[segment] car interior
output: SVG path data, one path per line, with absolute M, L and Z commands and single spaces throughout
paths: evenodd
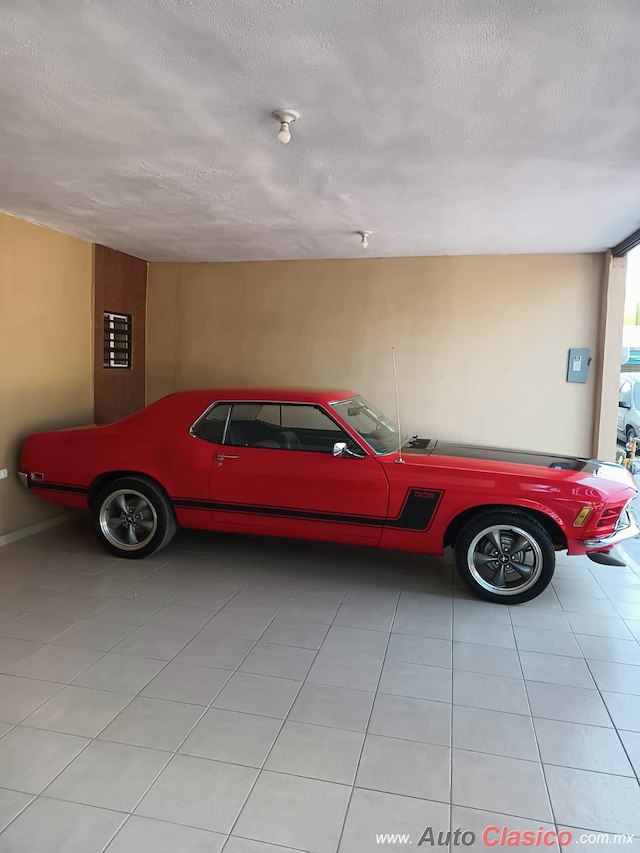
M 335 442 L 346 441 L 348 446 L 357 447 L 349 436 L 319 407 L 301 404 L 239 403 L 232 405 L 225 436 L 224 429 L 229 408 L 228 404 L 217 405 L 198 426 L 194 432 L 197 436 L 206 440 L 233 446 L 332 453 Z

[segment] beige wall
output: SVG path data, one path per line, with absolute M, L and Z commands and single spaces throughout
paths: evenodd
M 90 422 L 93 416 L 92 331 L 92 244 L 0 213 L 0 468 L 9 468 L 9 479 L 0 481 L 0 536 L 49 518 L 63 509 L 31 495 L 22 488 L 16 476 L 19 445 L 28 432 Z
M 395 412 L 390 347 L 396 345 L 404 430 L 427 436 L 589 455 L 593 449 L 596 368 L 599 358 L 598 319 L 603 279 L 604 255 L 579 255 L 416 258 L 202 264 L 150 264 L 148 294 L 148 401 L 177 389 L 235 384 L 334 385 L 357 389 L 390 414 Z M 590 347 L 595 359 L 587 385 L 566 383 L 567 351 L 571 347 Z
M 178 389 L 177 370 L 178 352 L 183 348 L 178 346 L 178 276 L 180 265 L 171 263 L 149 264 L 147 280 L 146 332 L 147 348 L 147 362 L 146 395 L 148 404 Z

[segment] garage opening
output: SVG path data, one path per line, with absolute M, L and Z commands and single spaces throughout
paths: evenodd
M 625 299 L 622 341 L 621 368 L 618 409 L 617 435 L 618 443 L 623 444 L 640 435 L 640 247 L 636 247 L 627 255 L 627 269 L 625 287 Z

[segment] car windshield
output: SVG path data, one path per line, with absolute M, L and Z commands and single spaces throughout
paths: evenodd
M 336 413 L 378 454 L 388 453 L 398 449 L 398 431 L 396 425 L 363 398 L 359 397 L 348 400 L 341 401 L 330 404 Z

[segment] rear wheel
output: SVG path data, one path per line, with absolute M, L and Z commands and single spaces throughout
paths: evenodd
M 514 511 L 505 511 L 478 515 L 462 529 L 455 542 L 455 560 L 457 569 L 464 583 L 480 597 L 496 603 L 515 604 L 531 600 L 540 594 L 551 581 L 555 566 L 555 553 L 552 540 L 542 525 L 524 512 Z
M 131 476 L 114 480 L 104 486 L 96 496 L 93 512 L 94 528 L 99 539 L 110 552 L 124 558 L 137 559 L 150 555 L 167 545 L 173 537 L 177 527 L 172 506 L 164 492 L 153 482 L 142 477 Z

